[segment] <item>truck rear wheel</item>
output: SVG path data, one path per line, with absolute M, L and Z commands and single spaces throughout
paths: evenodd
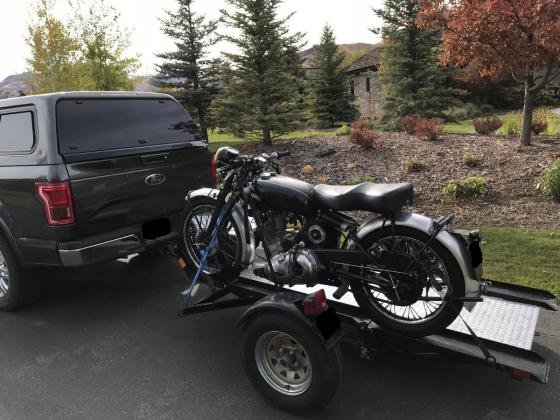
M 249 320 L 242 331 L 241 357 L 247 375 L 257 390 L 273 404 L 286 411 L 302 414 L 312 413 L 325 407 L 333 398 L 339 385 L 341 370 L 341 357 L 338 347 L 328 349 L 323 339 L 307 325 L 291 317 L 277 313 L 263 313 Z
M 4 237 L 0 236 L 0 310 L 10 311 L 22 308 L 36 301 L 40 296 L 42 292 L 42 282 L 37 276 L 33 276 L 31 272 L 22 268 L 16 258 L 9 244 Z

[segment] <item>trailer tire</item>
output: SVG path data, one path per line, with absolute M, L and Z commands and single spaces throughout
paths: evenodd
M 252 317 L 243 325 L 241 339 L 241 357 L 246 374 L 257 390 L 272 403 L 283 410 L 300 414 L 308 414 L 321 410 L 333 399 L 339 385 L 341 373 L 341 352 L 337 345 L 329 350 L 320 334 L 302 320 L 284 313 L 269 311 Z M 286 372 L 285 376 L 279 371 L 284 368 Z M 275 358 L 283 352 L 282 358 Z M 289 365 L 284 365 L 287 358 Z M 289 382 L 287 387 L 282 386 Z

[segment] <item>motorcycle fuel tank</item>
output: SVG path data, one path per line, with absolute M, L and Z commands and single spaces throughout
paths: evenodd
M 294 178 L 273 174 L 263 174 L 259 179 L 254 182 L 253 192 L 254 192 L 253 198 L 258 202 L 258 207 L 265 210 L 273 210 L 279 212 L 292 212 L 300 214 L 309 214 L 314 212 L 316 208 L 313 197 L 314 193 L 314 187 L 310 184 Z

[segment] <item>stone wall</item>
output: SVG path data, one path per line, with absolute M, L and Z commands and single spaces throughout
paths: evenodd
M 368 117 L 376 120 L 380 113 L 380 108 L 381 90 L 378 79 L 377 71 L 368 70 L 361 73 L 352 75 L 350 79 L 354 81 L 354 91 L 355 99 L 354 103 L 357 107 L 361 116 Z M 370 82 L 370 92 L 366 90 L 368 77 Z

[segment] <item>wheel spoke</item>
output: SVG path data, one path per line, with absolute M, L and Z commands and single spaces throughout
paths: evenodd
M 449 278 L 445 264 L 434 250 L 428 246 L 420 256 L 418 251 L 426 245 L 420 241 L 406 236 L 388 236 L 379 240 L 369 247 L 368 252 L 373 254 L 381 255 L 385 252 L 392 252 L 393 244 L 398 255 L 404 255 L 410 260 L 414 260 L 418 267 L 419 275 L 425 276 L 426 280 L 422 280 L 422 289 L 419 284 L 409 286 L 418 288 L 411 291 L 418 290 L 417 300 L 410 304 L 399 304 L 396 300 L 397 296 L 402 299 L 401 294 L 397 291 L 387 290 L 382 293 L 383 287 L 374 285 L 368 281 L 364 281 L 364 287 L 372 305 L 376 306 L 389 317 L 401 322 L 416 323 L 426 322 L 436 316 L 446 304 L 444 300 L 433 301 L 424 299 L 440 298 L 440 294 L 433 286 L 429 279 L 436 279 L 437 283 L 441 285 L 444 294 L 448 293 Z M 397 268 L 391 265 L 382 267 L 362 266 L 361 276 L 375 281 L 372 276 L 380 276 L 375 270 L 383 272 L 383 277 L 387 277 L 399 291 L 406 284 L 402 282 L 415 281 L 413 276 L 406 277 L 402 274 L 397 272 Z M 347 269 L 353 270 L 352 266 Z M 407 296 L 405 292 L 402 296 Z

